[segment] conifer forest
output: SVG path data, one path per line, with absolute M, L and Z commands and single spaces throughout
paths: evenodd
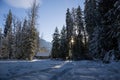
M 0 76 L 0 80 L 120 80 L 120 0 L 0 0 Z M 43 32 L 48 35 L 43 36 Z M 1 19 L 4 15 L 4 19 L 5 20 Z M 33 4 L 29 4 L 30 1 Z
M 78 8 L 67 9 L 66 14 L 66 26 L 65 24 L 60 32 L 59 31 L 57 26 L 53 35 L 53 41 L 52 53 L 51 57 L 54 58 L 70 59 L 75 60 L 101 60 L 104 62 L 108 62 L 111 60 L 119 60 L 120 58 L 120 1 L 118 0 L 85 0 L 85 4 L 84 11 L 81 10 L 80 6 L 78 6 Z
M 74 60 L 101 60 L 104 62 L 108 62 L 111 60 L 119 60 L 120 58 L 120 1 L 118 0 L 85 0 L 84 6 L 84 10 L 82 10 L 80 6 L 76 7 L 78 8 L 66 9 L 66 17 L 65 22 L 66 20 L 66 25 L 63 25 L 63 26 L 62 30 L 58 30 L 57 26 L 53 35 L 51 54 L 48 58 L 57 59 L 69 60 L 67 59 Z M 12 12 L 10 9 L 6 17 L 3 31 L 0 31 L 0 58 L 3 59 L 23 59 L 32 60 L 37 52 L 39 52 L 39 33 L 37 30 L 36 25 L 36 21 L 37 19 L 39 6 L 37 6 L 35 2 L 34 2 L 31 9 L 30 9 L 28 13 L 28 17 L 21 21 L 18 19 L 13 15 L 12 16 Z

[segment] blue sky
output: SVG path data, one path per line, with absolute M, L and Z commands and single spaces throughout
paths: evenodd
M 39 11 L 38 13 L 39 17 L 37 21 L 38 25 L 37 26 L 39 33 L 40 31 L 40 36 L 42 35 L 44 39 L 48 41 L 52 41 L 52 35 L 54 32 L 54 30 L 56 26 L 61 30 L 62 26 L 65 25 L 65 16 L 67 8 L 71 8 L 70 9 L 73 7 L 75 7 L 76 8 L 79 4 L 83 10 L 84 4 L 83 6 L 84 0 L 38 0 L 36 1 L 41 4 L 40 5 Z M 27 12 L 30 7 L 30 3 L 31 4 L 33 0 L 0 0 L 0 27 L 3 27 L 5 22 L 5 18 L 4 16 L 8 13 L 9 9 L 11 9 L 13 14 L 22 20 L 26 15 L 27 17 Z

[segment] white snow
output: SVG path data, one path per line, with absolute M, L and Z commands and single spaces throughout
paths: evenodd
M 50 52 L 40 52 L 35 55 L 38 56 L 46 57 L 50 56 Z
M 45 60 L 41 60 L 25 61 L 26 60 L 20 61 L 16 60 L 10 61 L 0 61 L 0 80 L 119 80 L 120 78 L 120 62 L 113 62 L 109 64 L 103 64 L 102 62 L 96 61 L 58 61 L 46 59 Z

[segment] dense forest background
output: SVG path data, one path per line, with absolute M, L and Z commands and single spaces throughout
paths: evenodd
M 67 8 L 66 17 L 66 26 L 63 26 L 63 28 L 59 34 L 59 31 L 57 27 L 56 26 L 55 32 L 53 35 L 53 43 L 52 54 L 52 58 L 59 58 L 66 59 L 81 60 L 85 59 L 92 60 L 101 60 L 105 62 L 108 62 L 112 60 L 119 60 L 120 58 L 120 0 L 85 0 L 85 4 L 84 11 L 81 10 L 80 6 L 77 7 L 79 8 L 72 8 L 72 10 L 68 9 Z

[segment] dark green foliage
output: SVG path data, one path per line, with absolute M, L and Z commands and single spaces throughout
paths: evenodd
M 70 12 L 69 8 L 67 9 L 66 18 L 66 38 L 67 48 L 66 46 L 67 51 L 67 55 L 65 55 L 69 58 L 70 57 L 69 54 L 70 45 L 69 45 L 71 38 L 71 37 L 73 34 L 73 24 L 74 24 L 71 13 Z
M 67 53 L 67 46 L 66 33 L 66 29 L 64 25 L 61 31 L 60 44 L 60 58 L 65 59 L 66 59 Z
M 95 18 L 97 13 L 96 12 L 96 0 L 86 0 L 85 3 L 85 8 L 84 12 L 85 20 L 86 29 L 89 37 L 89 40 L 91 40 L 92 34 L 94 30 L 94 29 L 96 26 L 96 19 Z
M 69 41 L 71 36 L 72 36 L 73 32 L 73 22 L 70 11 L 68 10 L 70 9 L 67 9 L 66 18 L 66 24 L 67 36 L 68 41 Z
M 4 35 L 5 37 L 12 32 L 12 14 L 10 9 L 6 19 L 4 30 Z
M 120 5 L 119 0 L 95 0 L 97 1 L 96 4 L 98 4 L 96 8 L 96 11 L 97 15 L 96 13 L 94 20 L 95 18 L 95 23 L 96 25 L 93 32 L 90 42 L 89 47 L 90 52 L 93 56 L 94 58 L 103 60 L 105 62 L 109 62 L 111 60 L 116 60 L 120 59 L 120 56 L 119 51 L 120 53 L 119 46 L 119 41 L 120 43 L 119 34 L 119 21 L 120 17 L 119 16 L 119 12 L 120 12 L 118 8 L 119 4 L 118 6 L 119 3 Z M 88 17 L 90 16 L 85 16 Z
M 81 39 L 82 36 L 79 35 L 75 38 L 74 39 L 75 41 L 73 45 L 73 58 L 74 60 L 78 60 L 85 59 L 84 52 L 84 45 Z
M 83 30 L 84 29 L 83 24 L 82 13 L 82 11 L 79 5 L 76 12 L 76 22 L 78 31 L 78 35 L 83 35 L 81 33 Z M 81 38 L 81 40 L 82 40 L 82 39 Z
M 74 8 L 73 7 L 71 12 L 68 8 L 67 10 L 66 17 L 66 29 L 63 25 L 63 27 L 61 31 L 60 44 L 58 39 L 57 41 L 58 37 L 56 40 L 53 36 L 53 41 L 52 56 L 54 58 L 70 59 L 76 60 L 87 59 L 88 54 L 87 56 L 86 52 L 88 51 L 85 51 L 87 47 L 85 46 L 87 42 L 83 40 L 87 40 L 83 38 L 87 37 L 83 34 L 86 34 L 85 29 L 83 25 L 82 12 L 80 7 L 79 5 L 77 9 Z M 86 43 L 83 43 L 84 42 Z M 55 47 L 56 46 L 58 47 Z
M 53 58 L 60 58 L 60 37 L 59 32 L 57 26 L 53 35 L 52 47 L 51 56 Z
M 78 8 L 76 10 L 76 24 L 77 30 L 74 32 L 77 32 L 76 35 L 73 35 L 74 37 L 73 52 L 73 59 L 85 59 L 85 56 L 82 55 L 86 54 L 84 52 L 84 47 L 85 49 L 82 39 L 83 41 L 83 34 L 82 34 L 84 27 L 83 26 L 82 13 L 80 6 L 78 6 Z

